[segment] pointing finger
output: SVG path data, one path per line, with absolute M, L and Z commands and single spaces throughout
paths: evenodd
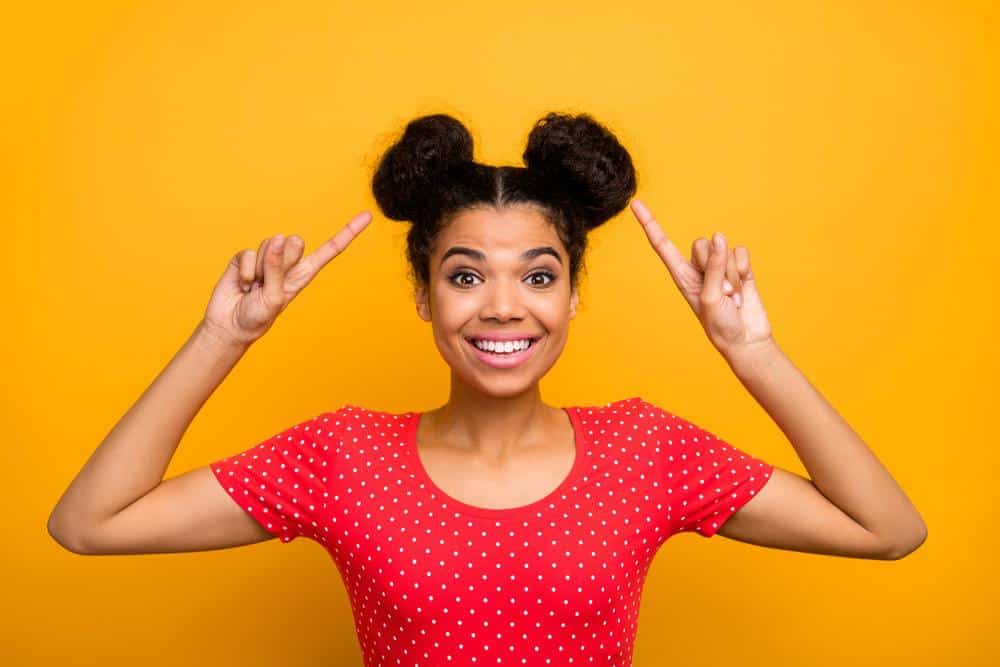
M 307 267 L 308 271 L 305 282 L 307 283 L 328 263 L 346 249 L 346 247 L 372 222 L 372 215 L 367 211 L 363 211 L 348 221 L 346 225 L 342 228 L 331 238 L 311 253 L 302 259 L 302 263 Z
M 685 284 L 681 272 L 687 267 L 693 268 L 677 247 L 664 232 L 646 205 L 639 198 L 634 198 L 631 203 L 631 209 L 642 226 L 651 245 L 666 266 L 678 287 L 685 291 Z

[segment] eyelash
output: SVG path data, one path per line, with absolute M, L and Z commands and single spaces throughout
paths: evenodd
M 546 283 L 541 285 L 532 285 L 538 287 L 548 287 L 556 280 L 557 276 L 553 273 L 547 270 L 542 270 L 532 273 L 527 277 L 530 278 L 539 275 L 547 276 L 550 280 Z M 462 275 L 470 275 L 475 276 L 475 274 L 470 271 L 464 270 L 459 270 L 449 275 L 448 280 L 454 285 L 463 289 L 467 289 L 473 285 L 460 285 L 454 281 L 455 278 Z

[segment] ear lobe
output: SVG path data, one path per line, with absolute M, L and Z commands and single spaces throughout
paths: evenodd
M 430 309 L 428 299 L 428 292 L 425 286 L 420 286 L 415 291 L 415 295 L 416 309 L 419 317 L 425 321 L 430 321 L 431 319 Z
M 575 286 L 571 291 L 570 308 L 570 319 L 573 319 L 576 315 L 576 313 L 579 301 L 579 295 L 578 290 Z

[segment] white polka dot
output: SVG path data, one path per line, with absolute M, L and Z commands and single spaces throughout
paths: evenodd
M 209 466 L 229 496 L 283 544 L 303 536 L 328 550 L 346 586 L 366 667 L 476 663 L 631 666 L 644 575 L 657 551 L 674 534 L 692 532 L 708 538 L 763 487 L 774 469 L 701 428 L 635 396 L 601 406 L 567 407 L 578 447 L 571 471 L 551 493 L 533 503 L 507 509 L 490 509 L 459 502 L 436 487 L 416 457 L 415 431 L 420 412 L 386 413 L 349 404 L 296 425 L 242 452 L 214 462 Z

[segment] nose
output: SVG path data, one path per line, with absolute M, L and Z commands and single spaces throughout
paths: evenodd
M 494 280 L 492 284 L 492 288 L 485 291 L 486 299 L 481 312 L 481 319 L 494 319 L 505 321 L 517 316 L 521 307 L 518 290 L 519 286 L 516 282 L 505 280 Z

